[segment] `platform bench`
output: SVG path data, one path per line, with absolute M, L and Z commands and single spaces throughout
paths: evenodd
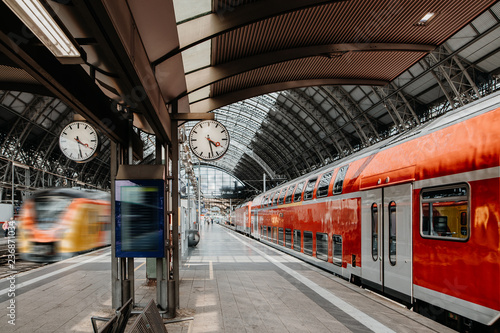
M 128 322 L 133 306 L 133 302 L 130 298 L 124 305 L 115 311 L 115 315 L 109 318 L 100 317 L 94 316 L 91 317 L 92 328 L 94 333 L 123 333 Z M 97 320 L 102 321 L 106 321 L 105 325 L 98 329 L 97 326 Z
M 155 302 L 151 300 L 144 309 L 138 316 L 128 331 L 128 332 L 133 333 L 144 333 L 148 332 L 157 333 L 167 333 L 167 330 Z

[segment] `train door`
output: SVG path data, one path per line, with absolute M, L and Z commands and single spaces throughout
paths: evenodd
M 411 239 L 412 184 L 405 184 L 367 191 L 362 194 L 362 274 L 363 283 L 382 292 L 409 303 L 411 302 L 412 292 L 412 246 Z
M 251 213 L 251 235 L 256 238 L 258 237 L 258 226 L 257 213 Z

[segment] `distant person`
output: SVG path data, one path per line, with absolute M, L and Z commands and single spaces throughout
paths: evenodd
M 2 228 L 4 231 L 4 237 L 8 237 L 9 225 L 9 223 L 10 221 L 5 221 L 2 226 Z M 11 218 L 11 221 L 13 221 L 14 219 L 15 218 Z M 11 225 L 14 226 L 14 225 L 15 224 Z
M 3 226 L 2 224 L 2 228 L 4 231 L 4 237 L 7 237 L 8 235 L 8 221 L 4 221 Z

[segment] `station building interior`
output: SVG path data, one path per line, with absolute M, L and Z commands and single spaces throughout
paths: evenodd
M 120 147 L 129 147 L 128 164 L 149 165 L 173 156 L 179 166 L 169 166 L 174 171 L 180 216 L 192 228 L 202 213 L 215 217 L 219 223 L 229 223 L 234 207 L 272 188 L 390 138 L 404 137 L 408 131 L 425 126 L 429 121 L 498 91 L 500 87 L 500 2 L 488 0 L 466 1 L 457 0 L 443 1 L 346 0 L 342 1 L 215 0 L 91 1 L 49 0 L 40 1 L 60 26 L 77 53 L 69 56 L 53 53 L 12 10 L 16 1 L 2 0 L 0 7 L 0 203 L 14 206 L 17 213 L 25 200 L 40 188 L 69 187 L 110 191 L 112 187 L 113 151 Z M 79 116 L 99 129 L 100 146 L 97 156 L 87 163 L 78 163 L 67 158 L 58 146 L 61 130 Z M 226 155 L 215 161 L 199 160 L 190 150 L 187 139 L 193 126 L 201 119 L 215 119 L 226 126 L 231 140 Z

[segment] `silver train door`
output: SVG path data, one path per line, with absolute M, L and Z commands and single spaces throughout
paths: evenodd
M 411 304 L 412 294 L 412 226 L 411 220 L 412 204 L 412 184 L 405 184 L 395 186 L 371 190 L 362 193 L 362 282 L 368 286 Z
M 255 237 L 255 238 L 259 238 L 258 225 L 257 212 L 251 212 L 251 226 L 252 224 L 251 231 L 251 235 Z

